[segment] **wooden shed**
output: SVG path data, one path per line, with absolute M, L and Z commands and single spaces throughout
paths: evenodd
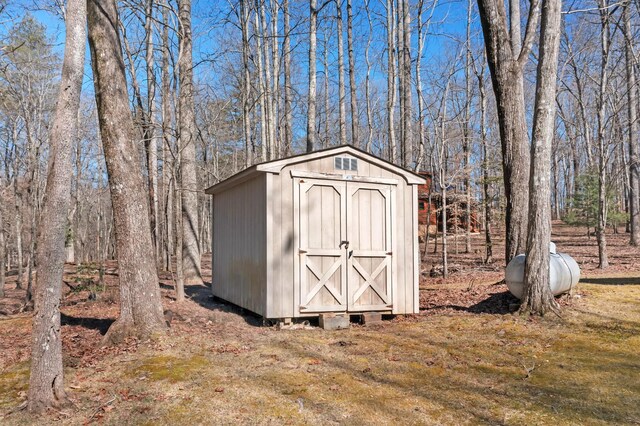
M 312 316 L 327 312 L 356 313 L 374 311 L 398 314 L 418 313 L 419 306 L 418 185 L 425 183 L 425 178 L 351 146 L 340 146 L 255 165 L 207 189 L 205 193 L 213 195 L 212 229 L 212 294 L 269 319 L 279 319 Z

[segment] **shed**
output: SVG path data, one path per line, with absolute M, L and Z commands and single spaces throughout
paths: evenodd
M 418 185 L 426 183 L 423 177 L 351 146 L 338 146 L 314 152 L 254 165 L 207 189 L 205 193 L 213 195 L 212 224 L 212 294 L 269 319 L 277 319 L 316 316 L 322 313 L 359 313 L 373 311 L 397 314 L 418 313 L 419 307 Z

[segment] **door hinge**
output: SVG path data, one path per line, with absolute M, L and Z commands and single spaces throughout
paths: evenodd
M 304 254 L 308 253 L 308 251 L 303 249 L 299 249 L 299 254 Z

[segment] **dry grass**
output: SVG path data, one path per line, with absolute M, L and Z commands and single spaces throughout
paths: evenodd
M 523 318 L 510 313 L 511 298 L 499 282 L 500 266 L 482 270 L 477 253 L 451 258 L 465 266 L 448 280 L 428 279 L 422 284 L 420 315 L 396 318 L 381 324 L 332 332 L 316 329 L 282 330 L 260 326 L 260 320 L 210 298 L 206 287 L 189 287 L 190 300 L 181 306 L 173 303 L 169 276 L 162 281 L 165 306 L 176 313 L 169 334 L 153 342 L 128 341 L 118 347 L 100 348 L 101 335 L 117 315 L 115 266 L 108 270 L 109 290 L 96 301 L 88 301 L 88 292 L 71 292 L 65 298 L 63 325 L 66 383 L 73 405 L 36 419 L 23 412 L 8 413 L 24 401 L 28 377 L 31 318 L 27 313 L 0 318 L 0 424 L 21 425 L 56 423 L 76 425 L 94 423 L 111 425 L 134 424 L 165 425 L 218 424 L 551 424 L 640 424 L 640 272 L 639 256 L 621 249 L 612 253 L 613 272 L 593 271 L 593 243 L 576 237 L 570 228 L 560 228 L 556 240 L 576 240 L 567 252 L 575 255 L 586 273 L 574 298 L 563 299 L 563 318 Z M 624 247 L 623 235 L 610 243 Z
M 94 365 L 67 369 L 67 384 L 76 406 L 51 415 L 65 424 L 81 424 L 88 421 L 109 424 L 182 424 L 238 423 L 257 424 L 434 424 L 632 424 L 640 422 L 640 357 L 640 281 L 631 284 L 627 276 L 625 285 L 582 284 L 581 296 L 564 309 L 564 319 L 527 320 L 510 314 L 471 313 L 464 310 L 397 319 L 368 327 L 355 326 L 345 331 L 299 330 L 281 331 L 246 324 L 238 314 L 226 312 L 223 318 L 206 323 L 196 316 L 178 323 L 167 338 L 97 360 Z M 0 408 L 3 412 L 23 401 L 28 366 L 23 362 L 6 368 L 0 376 Z M 3 418 L 4 424 L 31 424 L 34 420 L 22 412 Z M 17 325 L 0 321 L 0 330 Z

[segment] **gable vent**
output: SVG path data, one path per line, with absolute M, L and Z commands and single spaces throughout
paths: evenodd
M 335 169 L 342 170 L 346 170 L 357 171 L 357 159 L 353 158 L 343 157 L 335 157 L 334 160 Z

